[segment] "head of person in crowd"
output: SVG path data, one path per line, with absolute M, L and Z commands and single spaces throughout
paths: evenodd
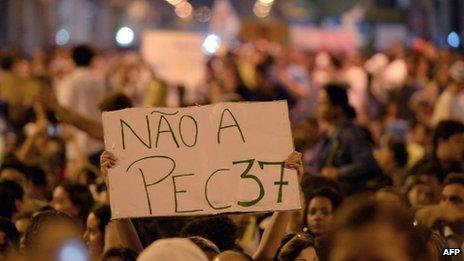
M 87 219 L 88 215 L 94 204 L 94 200 L 92 195 L 89 189 L 85 186 L 80 184 L 70 183 L 63 183 L 55 188 L 53 192 L 52 206 L 56 210 L 64 213 L 81 221 L 81 224 L 84 224 Z
M 202 237 L 211 241 L 222 251 L 231 250 L 235 248 L 238 235 L 237 234 L 237 227 L 233 221 L 229 217 L 225 216 L 214 216 L 208 217 L 194 218 L 189 222 L 182 228 L 181 235 L 185 237 L 197 236 Z
M 443 188 L 441 196 L 440 205 L 447 205 L 455 207 L 460 209 L 464 209 L 464 174 L 453 174 L 448 175 L 443 184 Z
M 121 92 L 116 92 L 109 94 L 103 98 L 100 102 L 98 106 L 101 111 L 111 111 L 124 109 L 133 107 L 132 106 L 132 102 L 128 96 Z
M 37 166 L 27 166 L 26 170 L 27 176 L 26 193 L 29 197 L 40 200 L 47 201 L 50 195 L 48 188 L 48 184 L 47 175 L 43 170 L 43 169 Z
M 385 145 L 383 146 L 375 153 L 376 159 L 385 174 L 389 176 L 394 182 L 395 186 L 399 187 L 403 182 L 405 174 L 405 169 L 408 162 L 408 154 L 405 142 L 395 139 L 388 139 Z
M 342 201 L 342 196 L 335 190 L 329 187 L 324 187 L 320 189 L 313 192 L 308 198 L 304 213 L 303 227 L 308 230 L 308 232 L 318 236 L 324 235 L 330 228 L 333 221 L 334 213 Z
M 436 154 L 439 158 L 443 157 L 443 161 L 463 161 L 464 145 L 464 124 L 460 122 L 451 120 L 447 120 L 439 123 L 436 127 L 434 131 L 433 138 L 433 149 Z
M 354 108 L 350 105 L 347 93 L 348 86 L 343 84 L 333 83 L 324 86 L 322 90 L 319 94 L 317 102 L 317 116 L 320 121 L 331 124 L 335 124 L 342 120 L 346 119 L 351 120 L 356 118 L 356 113 Z
M 0 62 L 0 69 L 5 72 L 11 72 L 13 68 L 15 61 L 15 60 L 14 56 L 9 55 L 1 57 Z
M 93 57 L 94 59 L 95 54 L 93 50 L 90 46 L 86 45 L 78 45 L 73 48 L 72 53 L 72 58 L 76 66 L 81 67 L 90 67 L 92 63 Z
M 304 151 L 310 148 L 317 140 L 319 132 L 318 124 L 316 118 L 310 117 L 303 122 L 296 126 L 293 130 L 293 135 L 295 146 L 295 151 Z
M 219 248 L 212 242 L 209 240 L 202 237 L 197 236 L 193 236 L 188 238 L 189 239 L 196 245 L 205 253 L 209 260 L 213 260 L 220 252 Z
M 432 260 L 431 254 L 423 249 L 427 249 L 426 242 L 414 228 L 412 216 L 407 209 L 397 204 L 391 204 L 374 199 L 352 198 L 350 201 L 346 202 L 337 215 L 332 228 L 327 237 L 322 239 L 320 255 L 321 260 L 412 260 Z
M 108 205 L 104 205 L 97 208 L 90 212 L 87 219 L 86 230 L 83 237 L 86 244 L 89 250 L 90 256 L 94 259 L 99 259 L 102 255 L 104 250 L 105 238 L 106 227 L 110 221 L 111 217 L 111 210 Z
M 19 162 L 8 162 L 10 163 L 3 164 L 0 170 L 0 181 L 5 180 L 13 181 L 21 185 L 21 186 L 24 190 L 26 187 L 27 181 L 26 166 L 23 164 Z
M 410 130 L 409 132 L 412 142 L 413 142 L 425 148 L 429 145 L 431 144 L 432 138 L 432 130 L 430 127 L 423 123 L 418 121 L 414 121 L 410 126 Z
M 274 259 L 278 261 L 282 261 L 303 260 L 314 261 L 318 260 L 317 254 L 315 248 L 315 241 L 314 237 L 310 235 L 305 233 L 301 233 L 297 234 L 292 233 L 285 236 L 283 239 Z
M 19 247 L 19 241 L 20 237 L 18 231 L 12 222 L 5 218 L 0 217 L 0 260 L 8 260 L 18 251 Z
M 439 181 L 435 176 L 431 175 L 424 175 L 418 174 L 416 175 L 412 175 L 407 178 L 403 187 L 403 193 L 409 205 L 414 208 L 418 208 L 433 204 L 437 201 L 437 191 L 439 187 Z
M 53 210 L 49 211 L 40 212 L 32 218 L 29 225 L 26 230 L 24 242 L 25 252 L 26 256 L 35 260 L 66 260 L 66 258 L 70 258 L 69 254 L 72 253 L 75 259 L 79 257 L 77 255 L 84 257 L 88 256 L 84 243 L 80 239 L 82 235 L 82 231 L 79 224 L 71 217 L 61 212 Z
M 138 258 L 136 257 L 138 256 L 136 252 L 128 248 L 109 248 L 104 254 L 101 259 L 103 261 L 134 261 Z
M 434 155 L 442 166 L 442 168 L 452 171 L 460 171 L 462 168 L 461 164 L 464 158 L 464 124 L 457 121 L 450 121 L 443 121 L 438 124 L 435 129 L 433 137 L 433 151 Z M 439 177 L 442 179 L 445 177 Z
M 207 261 L 208 259 L 204 252 L 194 243 L 190 240 L 186 238 L 171 238 L 167 239 L 161 239 L 154 242 L 142 251 L 136 260 L 142 261 L 163 260 L 182 261 L 186 260 L 197 261 Z
M 18 183 L 13 181 L 6 180 L 0 182 L 0 216 L 14 221 L 16 215 L 20 214 L 22 212 L 24 201 L 24 191 Z
M 222 252 L 215 257 L 213 261 L 252 261 L 253 259 L 252 257 L 242 252 L 230 250 L 228 250 L 223 252 Z
M 87 186 L 88 186 L 95 183 L 97 176 L 96 170 L 91 166 L 84 166 L 80 168 L 76 171 L 77 181 L 77 183 Z
M 459 93 L 463 91 L 464 89 L 464 61 L 460 60 L 453 63 L 450 69 L 450 76 L 452 80 L 452 89 L 453 93 Z

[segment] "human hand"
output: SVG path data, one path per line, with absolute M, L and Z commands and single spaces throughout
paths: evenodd
M 299 152 L 295 151 L 291 153 L 285 161 L 285 167 L 291 169 L 295 169 L 297 172 L 298 178 L 298 182 L 301 183 L 302 177 L 304 173 L 304 170 L 302 160 L 302 154 Z
M 100 158 L 100 169 L 103 176 L 105 180 L 107 186 L 109 189 L 108 174 L 108 169 L 113 167 L 116 165 L 117 161 L 117 160 L 113 153 L 110 152 L 105 150 L 101 155 Z

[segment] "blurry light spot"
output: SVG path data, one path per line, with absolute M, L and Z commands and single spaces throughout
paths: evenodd
M 195 19 L 200 22 L 204 22 L 202 23 L 208 22 L 211 18 L 211 10 L 209 7 L 205 6 L 200 6 L 195 13 Z
M 263 5 L 267 5 L 268 6 L 273 4 L 274 0 L 257 0 Z
M 184 1 L 185 0 L 165 0 L 172 5 L 177 5 Z
M 61 249 L 60 248 L 59 255 L 59 261 L 84 261 L 88 260 L 88 257 L 85 246 L 84 247 L 83 243 L 75 239 L 71 239 L 71 240 L 66 241 Z
M 128 45 L 132 43 L 134 39 L 134 33 L 132 29 L 128 27 L 123 27 L 119 29 L 116 34 L 116 40 L 118 44 L 123 45 Z
M 180 3 L 175 6 L 175 12 L 178 17 L 183 18 L 187 18 L 192 14 L 193 10 L 193 8 L 191 4 L 185 1 L 181 3 Z
M 205 53 L 210 55 L 215 53 L 219 48 L 221 44 L 221 39 L 217 36 L 213 34 L 209 34 L 205 39 L 202 46 Z
M 458 34 L 456 32 L 452 32 L 448 35 L 447 40 L 448 44 L 452 47 L 456 48 L 459 47 L 460 43 L 460 40 Z
M 258 17 L 261 18 L 263 18 L 268 16 L 272 7 L 272 5 L 263 5 L 261 2 L 257 1 L 254 6 L 253 9 L 254 14 Z
M 69 32 L 65 29 L 61 29 L 56 33 L 55 40 L 56 44 L 61 45 L 65 45 L 69 42 L 70 38 L 70 36 Z

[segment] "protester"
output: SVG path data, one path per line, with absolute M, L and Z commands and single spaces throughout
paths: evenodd
M 209 57 L 205 65 L 207 75 L 198 88 L 165 80 L 134 50 L 96 52 L 87 45 L 38 51 L 31 59 L 24 55 L 0 51 L 0 242 L 0 259 L 23 260 L 72 260 L 64 254 L 71 252 L 88 260 L 159 260 L 439 260 L 445 248 L 464 248 L 463 204 L 464 142 L 463 107 L 463 69 L 462 54 L 427 44 L 427 49 L 398 45 L 372 55 L 357 50 L 352 53 L 330 50 L 303 50 L 298 47 L 262 39 L 237 43 Z M 112 194 L 107 170 L 116 167 L 119 161 L 107 150 L 100 155 L 105 134 L 101 122 L 101 112 L 144 106 L 165 107 L 205 104 L 223 101 L 270 101 L 287 100 L 295 148 L 303 154 L 293 152 L 283 166 L 297 171 L 300 188 L 301 210 L 266 213 L 248 213 L 242 216 L 232 213 L 215 216 L 202 216 L 111 219 L 110 198 Z M 247 177 L 259 176 L 253 167 Z M 174 136 L 180 130 L 172 126 Z

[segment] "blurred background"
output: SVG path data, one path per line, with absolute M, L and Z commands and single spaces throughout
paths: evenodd
M 332 37 L 339 37 L 359 48 L 370 50 L 384 49 L 396 41 L 412 44 L 418 39 L 428 40 L 440 47 L 462 48 L 464 19 L 460 19 L 464 13 L 464 2 L 459 0 L 284 0 L 232 0 L 227 2 L 210 0 L 0 0 L 0 47 L 15 47 L 32 53 L 37 48 L 92 42 L 95 46 L 104 49 L 119 47 L 136 47 L 140 45 L 143 32 L 148 29 L 177 29 L 197 31 L 206 35 L 214 31 L 224 34 L 225 27 L 230 33 L 225 37 L 259 38 L 268 31 L 273 33 L 267 36 L 282 42 L 295 42 L 302 44 L 310 39 L 299 39 L 298 29 L 319 28 L 331 33 Z

